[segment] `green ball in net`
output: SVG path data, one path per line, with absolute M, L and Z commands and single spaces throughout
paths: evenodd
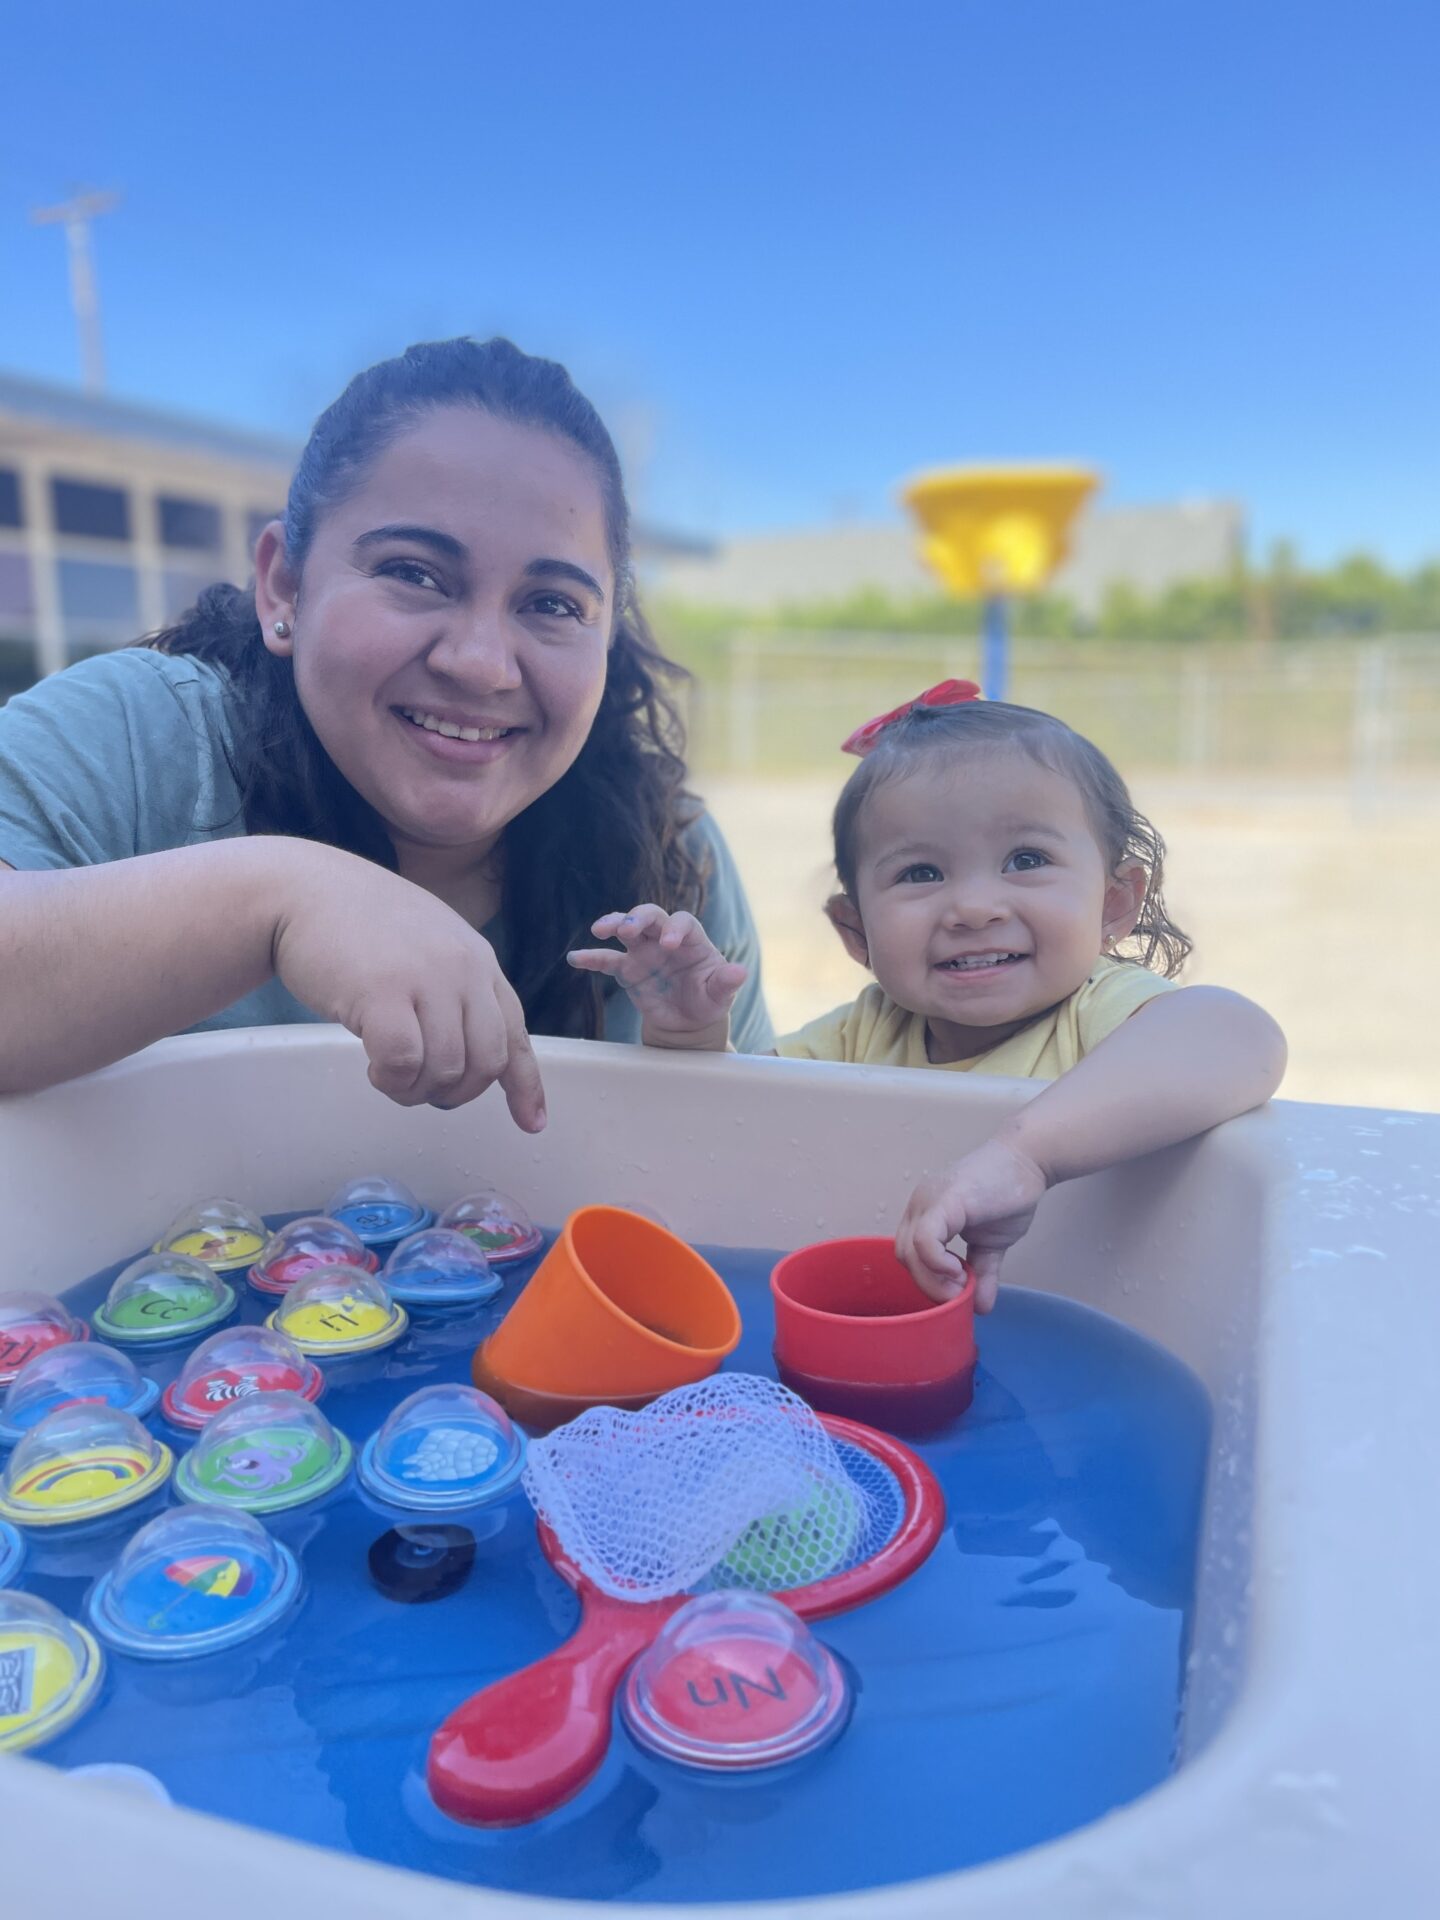
M 714 1584 L 772 1592 L 807 1585 L 831 1575 L 847 1563 L 860 1541 L 866 1519 L 857 1491 L 847 1483 L 822 1483 L 809 1498 L 753 1521 L 715 1570 Z

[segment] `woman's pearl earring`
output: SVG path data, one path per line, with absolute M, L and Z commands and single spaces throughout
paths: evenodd
M 277 638 L 284 639 L 289 637 L 291 633 L 290 623 L 282 619 L 277 619 L 273 624 L 273 632 Z

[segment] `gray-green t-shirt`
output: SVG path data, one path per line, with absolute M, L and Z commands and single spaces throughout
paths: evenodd
M 0 707 L 0 859 L 21 871 L 89 866 L 244 834 L 241 798 L 234 772 L 235 695 L 229 676 L 208 662 L 141 649 L 125 649 L 94 657 L 42 682 Z M 733 860 L 719 831 L 706 814 L 689 831 L 712 859 L 703 922 L 716 947 L 751 971 L 734 1009 L 732 1032 L 738 1051 L 762 1052 L 775 1044 L 761 990 L 758 939 Z M 192 1030 L 311 1022 L 318 1018 L 274 979 Z M 640 1021 L 627 997 L 607 982 L 603 1036 L 610 1041 L 638 1042 Z M 504 964 L 507 930 L 499 920 L 483 929 Z

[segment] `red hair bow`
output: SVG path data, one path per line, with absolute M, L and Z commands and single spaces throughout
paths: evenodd
M 871 720 L 855 730 L 842 744 L 841 751 L 863 757 L 870 752 L 885 729 L 917 709 L 947 707 L 975 701 L 981 697 L 979 686 L 967 680 L 947 679 L 897 708 Z

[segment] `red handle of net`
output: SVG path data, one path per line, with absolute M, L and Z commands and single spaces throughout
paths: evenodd
M 578 1792 L 600 1767 L 610 1744 L 614 1698 L 623 1673 L 687 1596 L 633 1604 L 611 1599 L 586 1582 L 581 1587 L 583 1610 L 580 1626 L 570 1640 L 546 1657 L 478 1692 L 451 1713 L 432 1738 L 427 1765 L 427 1784 L 436 1803 L 448 1816 L 472 1825 L 499 1827 L 523 1824 L 554 1810 Z
M 582 1617 L 575 1634 L 556 1651 L 473 1695 L 450 1714 L 431 1740 L 426 1779 L 435 1803 L 453 1819 L 487 1828 L 520 1825 L 550 1812 L 578 1793 L 601 1766 L 611 1741 L 614 1696 L 627 1669 L 689 1596 L 682 1594 L 647 1602 L 618 1601 L 606 1595 L 582 1574 L 544 1524 L 537 1529 L 547 1559 L 582 1598 Z M 944 1529 L 945 1499 L 932 1470 L 901 1441 L 846 1419 L 825 1414 L 821 1421 L 834 1439 L 862 1448 L 890 1470 L 901 1497 L 903 1516 L 895 1532 L 868 1560 L 811 1584 L 776 1595 L 804 1618 L 818 1619 L 846 1611 L 893 1589 L 929 1556 Z

